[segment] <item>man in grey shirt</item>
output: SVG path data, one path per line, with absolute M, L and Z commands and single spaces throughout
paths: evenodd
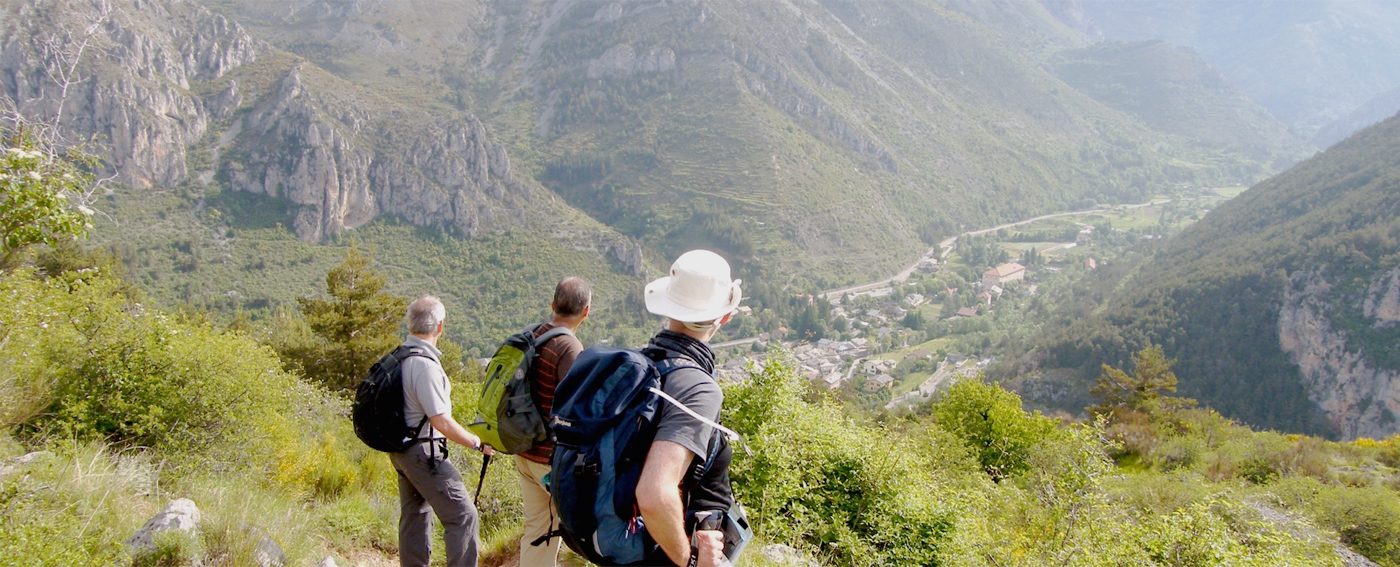
M 715 429 L 723 401 L 723 392 L 713 378 L 715 356 L 707 344 L 723 324 L 729 323 L 741 300 L 740 281 L 730 279 L 730 267 L 722 257 L 705 249 L 686 252 L 673 263 L 669 276 L 649 283 L 644 292 L 647 311 L 667 318 L 665 326 L 641 352 L 655 361 L 682 366 L 666 375 L 661 391 L 678 402 L 660 404 L 654 440 L 646 458 L 636 491 L 637 503 L 648 533 L 662 550 L 660 556 L 649 558 L 647 564 L 697 565 L 703 567 L 728 565 L 721 531 L 696 529 L 695 520 L 703 514 L 723 513 L 735 504 L 728 472 L 732 454 L 727 442 Z
M 429 564 L 431 519 L 428 511 L 433 511 L 443 525 L 448 567 L 476 566 L 478 559 L 478 522 L 477 513 L 460 474 L 447 458 L 447 440 L 491 454 L 490 447 L 483 447 L 479 438 L 457 423 L 451 413 L 450 383 L 439 361 L 441 354 L 436 345 L 444 330 L 445 308 L 437 297 L 423 295 L 410 304 L 407 315 L 410 334 L 403 344 L 424 350 L 431 357 L 411 356 L 402 362 L 402 381 L 404 392 L 406 425 L 410 427 L 423 426 L 416 436 L 426 439 L 399 453 L 390 453 L 389 457 L 397 473 L 401 510 L 399 537 L 400 565 L 404 567 L 425 567 Z

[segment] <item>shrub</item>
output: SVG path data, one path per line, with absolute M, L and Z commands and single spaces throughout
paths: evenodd
M 985 472 L 995 480 L 1001 480 L 1025 470 L 1030 449 L 1051 435 L 1055 430 L 1055 422 L 1037 412 L 1033 414 L 1023 411 L 1019 396 L 995 385 L 985 384 L 978 380 L 963 380 L 951 387 L 947 393 L 934 407 L 934 414 L 937 424 L 958 437 L 975 452 Z
M 327 476 L 344 472 L 349 461 L 326 451 L 329 431 L 341 424 L 345 404 L 283 370 L 274 352 L 241 334 L 219 332 L 208 324 L 182 320 L 131 302 L 120 292 L 124 283 L 95 270 L 46 279 L 21 271 L 0 278 L 0 295 L 25 296 L 12 307 L 0 308 L 0 318 L 34 326 L 3 329 L 16 344 L 35 347 L 17 354 L 7 347 L 0 355 L 0 362 L 13 362 L 0 379 L 24 395 L 0 403 L 9 426 L 18 425 L 28 441 L 64 438 L 110 442 L 122 447 L 143 447 L 165 456 L 176 471 L 211 469 L 220 472 L 246 472 L 257 478 L 277 478 L 290 459 L 306 461 L 314 456 L 324 457 L 312 467 L 317 473 L 298 480 L 306 486 L 332 490 L 347 479 Z M 322 473 L 320 464 L 334 465 Z
M 1400 565 L 1400 494 L 1381 486 L 1355 487 L 1327 485 L 1313 478 L 1295 477 L 1270 485 L 1270 491 L 1287 507 L 1304 511 L 1320 524 L 1336 531 L 1343 542 L 1382 565 Z
M 959 501 L 947 487 L 949 479 L 936 474 L 944 465 L 931 458 L 938 449 L 884 429 L 857 423 L 842 415 L 839 408 L 827 402 L 807 403 L 801 397 L 802 385 L 790 362 L 774 356 L 761 368 L 751 369 L 747 381 L 727 386 L 724 421 L 745 436 L 749 451 L 737 449 L 732 474 L 738 498 L 748 509 L 757 532 L 766 540 L 804 544 L 837 565 L 929 565 L 941 563 L 955 523 L 949 503 Z M 928 433 L 936 439 L 941 434 L 933 430 Z M 953 457 L 953 463 L 969 461 Z
M 1313 504 L 1313 508 L 1325 524 L 1336 529 L 1343 542 L 1370 558 L 1385 565 L 1400 565 L 1400 499 L 1394 492 L 1378 487 L 1330 487 L 1318 501 Z
M 1184 468 L 1190 468 L 1198 462 L 1206 452 L 1205 442 L 1198 438 L 1183 436 L 1172 436 L 1153 446 L 1147 456 L 1148 463 L 1159 470 L 1168 471 Z

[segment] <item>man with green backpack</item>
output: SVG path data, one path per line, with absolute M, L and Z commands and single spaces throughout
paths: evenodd
M 489 362 L 477 419 L 468 427 L 493 448 L 513 454 L 524 505 L 524 532 L 520 542 L 520 566 L 553 566 L 557 559 L 559 541 L 556 537 L 532 546 L 538 538 L 557 528 L 557 517 L 545 482 L 555 444 L 547 428 L 557 386 L 584 347 L 573 333 L 590 314 L 592 286 L 581 277 L 567 277 L 557 284 L 551 305 L 552 319 L 513 335 L 504 342 Z

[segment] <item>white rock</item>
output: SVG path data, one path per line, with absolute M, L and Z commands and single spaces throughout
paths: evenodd
M 147 521 L 145 525 L 124 543 L 129 551 L 135 551 L 152 548 L 155 536 L 160 533 L 172 530 L 184 531 L 188 532 L 197 530 L 202 515 L 194 502 L 188 499 L 181 498 L 172 502 L 161 512 Z
M 332 556 L 327 556 L 317 563 L 316 567 L 339 567 Z

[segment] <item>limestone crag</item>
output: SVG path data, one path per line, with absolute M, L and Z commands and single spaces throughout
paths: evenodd
M 194 4 L 169 1 L 115 2 L 105 18 L 93 3 L 74 0 L 54 2 L 29 1 L 6 8 L 16 25 L 4 27 L 0 39 L 0 93 L 14 101 L 18 111 L 31 119 L 46 120 L 59 115 L 61 101 L 61 127 L 70 141 L 95 140 L 104 147 L 109 169 L 122 180 L 136 186 L 176 184 L 186 179 L 185 151 L 205 134 L 210 122 L 201 101 L 189 91 L 192 84 L 221 77 L 229 71 L 256 60 L 257 44 L 238 24 Z M 65 100 L 53 71 L 64 67 L 85 37 L 89 44 Z M 84 35 L 91 26 L 92 36 Z
M 293 229 L 305 240 L 317 241 L 363 224 L 382 214 L 391 214 L 419 226 L 441 226 L 464 236 L 475 236 L 484 229 L 511 225 L 519 218 L 509 212 L 521 209 L 530 189 L 514 181 L 505 149 L 491 141 L 483 123 L 469 116 L 450 123 L 397 107 L 388 101 L 376 101 L 377 114 L 356 101 L 342 99 L 352 88 L 303 64 L 287 72 L 274 91 L 262 99 L 238 122 L 239 140 L 222 165 L 225 180 L 232 188 L 286 199 L 297 207 Z
M 1385 273 L 1369 286 L 1363 306 L 1363 315 L 1374 322 L 1375 328 L 1388 328 L 1400 323 L 1400 267 Z
M 1400 372 L 1376 367 L 1358 349 L 1348 344 L 1347 335 L 1332 326 L 1328 313 L 1334 300 L 1330 284 L 1317 272 L 1292 274 L 1286 286 L 1278 321 L 1279 342 L 1282 349 L 1300 369 L 1302 381 L 1311 399 L 1323 409 L 1340 435 L 1346 438 L 1366 436 L 1380 438 L 1400 433 Z M 1394 290 L 1395 275 L 1393 271 L 1381 279 L 1391 281 Z

